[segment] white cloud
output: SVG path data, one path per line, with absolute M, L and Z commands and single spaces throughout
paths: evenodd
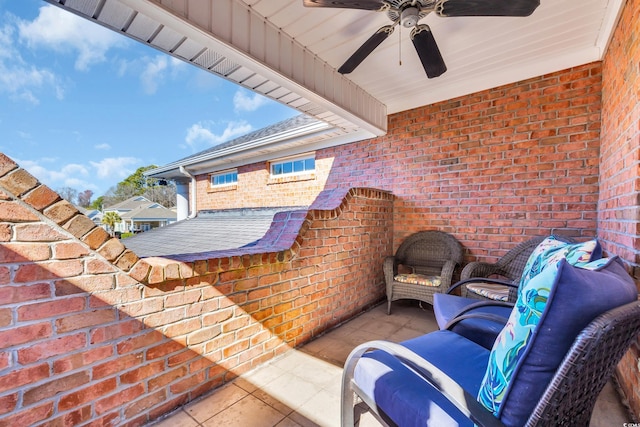
M 94 145 L 94 148 L 97 150 L 110 150 L 111 148 L 110 144 L 106 143 L 104 143 L 100 144 Z
M 252 130 L 252 126 L 245 121 L 235 122 L 233 121 L 228 123 L 222 133 L 217 134 L 212 131 L 213 122 L 201 122 L 193 124 L 190 128 L 187 129 L 187 134 L 185 140 L 186 144 L 194 151 L 199 147 L 204 146 L 213 146 L 230 140 L 238 136 L 244 135 Z
M 42 47 L 61 52 L 72 52 L 78 55 L 74 65 L 77 70 L 86 71 L 93 65 L 104 61 L 107 51 L 113 47 L 126 45 L 126 40 L 123 36 L 63 10 L 51 5 L 40 7 L 38 16 L 33 22 L 21 21 L 18 26 L 21 39 L 31 47 Z
M 256 110 L 262 106 L 267 104 L 268 99 L 261 95 L 256 93 L 254 94 L 242 89 L 239 89 L 234 95 L 233 101 L 234 107 L 234 112 L 250 112 Z
M 184 62 L 175 58 L 163 54 L 152 57 L 145 56 L 131 61 L 123 59 L 118 62 L 118 76 L 123 77 L 127 75 L 138 75 L 145 94 L 151 95 L 155 94 L 160 86 L 168 79 L 176 79 L 180 77 L 183 71 L 189 69 Z
M 63 99 L 64 95 L 64 90 L 57 76 L 51 71 L 44 68 L 39 68 L 33 65 L 27 64 L 22 57 L 18 49 L 14 48 L 16 44 L 14 40 L 15 32 L 11 25 L 6 25 L 0 29 L 0 93 L 4 93 L 8 94 L 10 99 L 17 101 L 22 101 L 34 105 L 39 105 L 39 100 L 36 93 L 47 88 L 52 88 L 57 99 Z
M 71 163 L 60 166 L 60 159 L 41 158 L 36 160 L 15 160 L 18 164 L 34 176 L 41 182 L 53 189 L 64 187 L 70 187 L 78 189 L 81 191 L 85 189 L 97 189 L 96 185 L 86 179 L 90 177 L 89 170 L 81 164 Z
M 168 65 L 168 61 L 166 56 L 156 56 L 155 58 L 147 63 L 145 68 L 140 77 L 144 90 L 146 94 L 152 94 L 156 93 L 158 86 L 164 79 L 164 75 Z
M 128 167 L 139 163 L 139 159 L 132 157 L 118 157 L 116 158 L 105 158 L 98 162 L 90 161 L 91 166 L 95 169 L 98 177 L 104 179 L 108 178 L 112 181 L 119 180 L 128 176 L 133 172 Z
M 82 191 L 89 189 L 95 192 L 105 192 L 106 188 L 114 185 L 134 172 L 140 164 L 140 159 L 129 157 L 105 158 L 95 162 L 90 160 L 88 165 L 73 163 L 63 164 L 60 158 L 51 158 L 43 157 L 33 160 L 22 160 L 14 158 L 17 163 L 40 181 L 54 190 L 67 187 Z

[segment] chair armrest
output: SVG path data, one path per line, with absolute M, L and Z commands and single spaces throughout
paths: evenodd
M 395 257 L 391 256 L 389 256 L 384 259 L 383 267 L 383 271 L 385 275 L 385 278 L 389 278 L 393 279 L 396 273 L 397 269 L 397 263 Z
M 479 426 L 504 427 L 504 424 L 478 402 L 475 397 L 470 394 L 450 377 L 434 365 L 402 345 L 386 341 L 376 340 L 359 345 L 349 355 L 345 364 L 342 386 L 343 406 L 345 401 L 344 396 L 351 391 L 353 387 L 358 388 L 353 379 L 355 368 L 359 360 L 367 351 L 374 349 L 382 351 L 396 358 L 411 371 L 423 379 L 448 400 L 466 417 Z M 353 409 L 342 407 L 343 419 L 347 412 Z
M 469 318 L 483 318 L 495 321 L 498 323 L 505 324 L 507 319 L 498 315 L 487 313 L 469 313 L 476 309 L 491 306 L 513 308 L 514 304 L 513 303 L 498 301 L 481 301 L 467 305 L 456 313 L 442 329 L 450 330 L 453 326 L 462 320 Z
M 384 259 L 383 270 L 386 288 L 386 294 L 391 296 L 392 291 L 392 287 L 394 279 L 397 269 L 397 264 L 396 260 L 394 256 L 389 256 Z
M 450 293 L 454 290 L 461 286 L 471 283 L 488 283 L 501 285 L 514 288 L 518 288 L 518 284 L 507 280 L 502 279 L 479 277 L 475 277 L 463 280 L 462 280 L 449 287 L 445 293 Z
M 476 261 L 467 264 L 463 269 L 460 276 L 461 280 L 477 277 L 487 277 L 493 274 L 498 274 L 500 269 L 496 264 L 484 262 Z
M 458 263 L 452 260 L 447 260 L 444 264 L 442 268 L 441 274 L 442 284 L 441 286 L 451 286 L 455 269 Z
M 469 319 L 482 319 L 492 321 L 502 326 L 506 325 L 506 319 L 498 315 L 489 313 L 471 313 L 469 314 L 461 315 L 454 318 L 443 327 L 442 330 L 451 330 L 455 325 L 461 321 Z

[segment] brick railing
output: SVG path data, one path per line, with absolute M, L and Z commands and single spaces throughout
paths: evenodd
M 0 425 L 29 425 L 42 423 L 72 425 L 88 423 L 118 425 L 139 425 L 159 416 L 335 326 L 383 298 L 382 259 L 392 251 L 392 195 L 373 189 L 334 190 L 323 194 L 309 211 L 284 212 L 276 216 L 268 233 L 255 247 L 183 257 L 141 259 L 20 167 L 0 153 Z

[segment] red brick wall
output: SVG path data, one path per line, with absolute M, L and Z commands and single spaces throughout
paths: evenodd
M 234 186 L 215 189 L 210 186 L 210 175 L 198 175 L 197 184 L 198 209 L 228 209 L 242 207 L 271 207 L 294 206 L 310 206 L 320 192 L 325 189 L 325 183 L 332 165 L 331 159 L 319 158 L 316 162 L 316 172 L 312 174 L 286 178 L 270 179 L 269 162 L 264 162 L 238 167 L 238 184 Z
M 600 197 L 598 215 L 598 235 L 608 251 L 619 255 L 625 260 L 638 284 L 640 280 L 640 96 L 640 44 L 638 40 L 640 33 L 640 0 L 631 0 L 626 3 L 618 25 L 603 62 L 603 102 L 600 171 Z M 632 347 L 618 367 L 619 381 L 635 414 L 640 415 L 640 373 L 638 365 L 640 358 L 640 341 Z
M 240 203 L 244 206 L 260 206 L 264 196 L 266 205 L 291 204 L 308 204 L 322 188 L 372 186 L 390 191 L 396 196 L 394 213 L 395 247 L 408 235 L 418 230 L 438 229 L 453 233 L 467 249 L 467 260 L 477 257 L 497 258 L 521 241 L 533 236 L 554 233 L 576 236 L 595 236 L 598 193 L 598 162 L 600 137 L 601 83 L 601 64 L 594 63 L 389 116 L 389 133 L 382 137 L 318 151 L 316 157 L 319 168 L 315 181 L 271 186 L 267 184 L 268 173 L 266 163 L 239 169 L 239 189 L 225 194 L 205 193 L 206 176 L 199 182 L 198 209 L 226 208 Z M 308 189 L 303 193 L 298 184 Z
M 382 263 L 384 256 L 391 253 L 392 197 L 386 192 L 363 189 L 327 192 L 313 210 L 282 213 L 277 216 L 266 240 L 247 250 L 207 254 L 205 258 L 140 260 L 115 239 L 109 239 L 105 232 L 0 153 L 0 425 L 131 425 L 140 425 L 163 414 L 234 377 L 307 340 L 380 300 L 384 294 Z

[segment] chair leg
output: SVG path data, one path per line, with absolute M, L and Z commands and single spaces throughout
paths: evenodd
M 387 314 L 390 315 L 391 313 L 391 299 L 388 299 L 388 301 Z
M 341 427 L 355 427 L 356 414 L 355 413 L 356 409 L 355 405 L 354 392 L 349 388 L 347 384 L 343 382 L 342 398 L 341 403 Z M 359 413 L 357 419 L 359 424 Z

